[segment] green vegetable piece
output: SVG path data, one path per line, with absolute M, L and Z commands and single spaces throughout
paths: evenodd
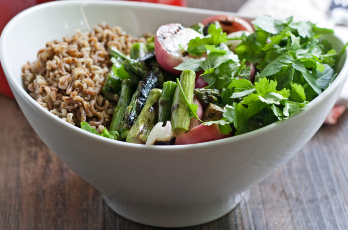
M 115 140 L 116 139 L 117 141 L 118 132 L 116 131 L 111 131 L 109 132 L 105 127 L 101 133 L 97 132 L 95 128 L 93 128 L 86 122 L 81 122 L 81 129 L 82 129 L 91 133 L 111 139 Z
M 132 92 L 133 86 L 132 82 L 129 80 L 123 80 L 121 87 L 121 91 L 119 100 L 117 105 L 113 113 L 113 118 L 111 124 L 109 128 L 110 131 L 116 131 L 119 133 L 121 133 L 122 126 L 124 117 L 124 113 L 126 108 L 130 101 Z
M 177 83 L 170 81 L 168 81 L 163 84 L 163 90 L 162 95 L 159 101 L 159 117 L 158 122 L 162 122 L 166 125 L 166 121 L 170 121 L 171 117 L 171 107 L 173 103 L 174 94 L 177 87 Z
M 110 101 L 112 101 L 116 100 L 116 96 L 119 92 L 121 88 L 122 80 L 115 76 L 112 71 L 106 75 L 106 79 L 104 85 L 102 89 L 102 92 L 106 99 L 107 99 Z
M 188 105 L 193 103 L 193 94 L 195 82 L 195 77 L 196 75 L 194 71 L 190 70 L 184 70 L 180 77 L 180 85 L 176 88 L 174 96 L 173 103 L 171 108 L 172 114 L 171 120 L 172 130 L 179 134 L 183 132 L 188 131 L 190 122 L 190 113 Z M 184 95 L 181 91 L 181 87 L 184 93 Z
M 216 89 L 211 89 L 199 88 L 194 90 L 194 93 L 196 96 L 203 104 L 208 105 L 211 103 L 218 105 L 221 105 L 221 100 L 220 91 Z
M 131 46 L 130 53 L 130 58 L 134 59 L 138 59 L 144 57 L 147 53 L 148 52 L 147 49 L 146 45 L 143 43 L 135 43 Z
M 214 104 L 210 103 L 208 107 L 206 108 L 204 113 L 203 120 L 205 122 L 211 121 L 215 121 L 219 120 L 223 117 L 223 113 L 225 112 L 223 108 Z
M 137 85 L 141 79 L 143 79 L 147 73 L 147 69 L 145 65 L 140 61 L 136 61 L 128 59 L 126 59 L 125 61 L 124 59 L 123 65 L 125 69 L 128 73 L 130 77 L 130 78 L 133 82 L 133 84 Z
M 133 95 L 129 106 L 126 108 L 124 121 L 123 130 L 121 136 L 124 138 L 128 137 L 127 136 L 129 131 L 132 127 L 136 121 L 137 118 L 146 102 L 147 98 L 149 94 L 152 89 L 158 87 L 158 78 L 154 71 L 150 71 L 146 76 L 144 80 L 140 81 L 137 89 Z
M 202 23 L 199 23 L 195 24 L 189 27 L 192 29 L 193 29 L 199 33 L 203 35 L 204 35 L 203 33 L 204 25 Z
M 152 129 L 157 122 L 158 118 L 158 102 L 162 94 L 162 90 L 156 88 L 151 90 L 149 95 L 144 106 L 135 123 L 129 132 L 126 141 L 131 143 L 144 144 L 146 143 L 149 134 Z
M 123 60 L 128 59 L 128 57 L 123 53 L 116 48 L 111 46 L 108 48 L 108 52 L 111 57 L 119 58 Z

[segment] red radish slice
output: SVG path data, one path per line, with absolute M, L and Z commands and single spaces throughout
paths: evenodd
M 201 121 L 199 119 L 203 120 L 203 107 L 201 103 L 195 95 L 193 97 L 193 104 L 194 104 L 198 105 L 197 114 L 198 119 L 191 118 L 190 123 L 189 129 L 191 129 L 201 124 Z
M 203 71 L 198 71 L 200 72 L 196 72 L 195 87 L 196 88 L 203 88 L 209 85 L 204 79 L 199 76 L 201 75 L 205 72 Z
M 255 72 L 256 74 L 255 69 L 255 68 L 254 64 L 250 62 L 246 62 L 246 66 L 250 66 L 250 76 L 249 80 L 252 82 L 254 82 L 255 78 Z
M 173 68 L 177 66 L 181 63 L 189 59 L 193 59 L 198 58 L 188 54 L 185 50 L 187 49 L 187 45 L 191 39 L 198 37 L 204 37 L 200 33 L 190 28 L 185 28 L 179 24 L 167 24 L 160 27 L 157 31 L 155 39 L 155 46 L 156 58 L 160 66 L 167 71 L 174 74 L 179 74 L 182 72 Z M 180 48 L 180 44 L 181 46 L 183 49 Z
M 229 137 L 231 136 L 231 134 L 227 135 L 223 134 L 220 133 L 219 127 L 216 123 L 210 126 L 206 126 L 203 124 L 200 125 L 192 129 L 187 132 L 181 134 L 176 137 L 175 145 L 180 145 L 191 144 L 200 143 L 217 140 Z
M 210 23 L 217 21 L 220 23 L 222 30 L 228 34 L 239 31 L 247 31 L 251 33 L 255 32 L 254 31 L 252 27 L 248 22 L 243 19 L 237 17 L 225 15 L 218 15 L 216 16 L 212 16 L 207 18 L 202 21 L 202 25 L 203 23 L 205 27 L 206 26 Z

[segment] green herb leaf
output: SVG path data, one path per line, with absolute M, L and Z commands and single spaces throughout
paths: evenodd
M 318 85 L 315 78 L 305 67 L 301 62 L 297 61 L 295 61 L 292 65 L 296 70 L 300 71 L 305 79 L 313 89 L 316 93 L 321 94 L 322 92 L 321 88 Z
M 284 20 L 278 20 L 274 19 L 269 16 L 262 16 L 257 18 L 252 22 L 252 23 L 263 30 L 269 33 L 273 34 L 277 34 L 281 32 L 284 28 L 287 25 L 292 21 L 292 17 L 290 17 Z
M 305 94 L 304 89 L 301 85 L 294 83 L 292 85 L 291 83 L 291 88 L 290 93 L 289 100 L 296 102 L 300 102 L 301 103 L 305 101 L 306 99 L 306 98 Z
M 182 71 L 185 70 L 192 70 L 196 72 L 202 70 L 200 66 L 203 61 L 204 60 L 198 59 L 189 59 L 191 60 L 186 60 L 186 61 L 180 64 L 176 67 L 174 67 L 174 69 Z
M 177 82 L 177 83 L 184 98 L 188 106 L 189 111 L 190 115 L 190 117 L 197 119 L 202 122 L 198 117 L 197 115 L 198 105 L 189 103 L 189 102 L 182 87 L 178 78 L 177 79 L 176 78 Z
M 324 63 L 324 67 L 325 69 L 321 72 L 317 70 L 316 70 L 315 74 L 317 79 L 316 82 L 318 86 L 322 89 L 326 89 L 329 85 L 330 82 L 334 75 L 334 71 L 329 65 L 325 64 Z
M 95 128 L 93 128 L 86 122 L 81 122 L 81 129 L 82 129 L 91 133 L 96 134 L 96 135 L 105 137 L 110 139 L 117 140 L 117 136 L 119 136 L 119 135 L 117 131 L 113 131 L 109 132 L 105 127 L 102 132 L 103 133 L 100 133 L 95 130 Z

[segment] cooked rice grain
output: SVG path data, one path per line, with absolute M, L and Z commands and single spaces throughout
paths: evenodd
M 128 55 L 132 44 L 136 42 L 146 42 L 144 37 L 138 38 L 128 35 L 119 27 L 115 27 L 111 28 L 104 23 L 96 26 L 91 32 L 87 33 L 76 31 L 76 34 L 70 37 L 64 37 L 62 41 L 51 41 L 46 43 L 46 48 L 40 50 L 37 56 L 37 60 L 32 63 L 29 62 L 22 67 L 22 75 L 24 86 L 29 90 L 29 94 L 41 105 L 50 112 L 71 124 L 79 126 L 80 122 L 86 121 L 91 125 L 102 131 L 104 127 L 109 127 L 112 117 L 112 113 L 115 106 L 115 102 L 110 102 L 103 97 L 100 93 L 105 80 L 105 76 L 108 72 L 112 64 L 108 55 L 107 50 L 107 46 L 113 46 Z

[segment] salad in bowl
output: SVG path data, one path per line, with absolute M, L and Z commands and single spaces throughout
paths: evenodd
M 186 28 L 178 23 L 171 23 L 160 26 L 155 35 L 147 34 L 140 38 L 129 36 L 119 27 L 112 28 L 105 24 L 95 26 L 93 32 L 85 33 L 78 32 L 73 36 L 64 37 L 62 42 L 56 41 L 48 42 L 45 49 L 39 51 L 37 61 L 24 65 L 22 74 L 25 84 L 33 98 L 52 113 L 68 122 L 94 134 L 113 139 L 133 143 L 151 145 L 173 145 L 193 144 L 216 140 L 246 133 L 263 127 L 278 121 L 285 120 L 298 113 L 311 101 L 323 92 L 337 78 L 334 68 L 345 47 L 338 54 L 327 40 L 319 38 L 323 35 L 334 33 L 331 29 L 320 28 L 310 22 L 293 22 L 292 18 L 277 20 L 267 16 L 260 17 L 252 21 L 253 27 L 242 18 L 225 15 L 218 15 L 209 17 L 198 23 Z
M 240 202 L 242 193 L 275 171 L 303 147 L 317 131 L 336 101 L 348 74 L 347 50 L 343 51 L 345 44 L 339 36 L 308 22 L 293 22 L 291 18 L 276 20 L 266 16 L 254 19 L 231 13 L 123 1 L 101 2 L 56 1 L 27 9 L 12 19 L 1 34 L 0 47 L 1 64 L 19 106 L 35 131 L 45 144 L 76 173 L 101 192 L 107 204 L 117 213 L 131 220 L 144 224 L 163 227 L 181 227 L 201 224 L 218 218 L 232 210 Z

